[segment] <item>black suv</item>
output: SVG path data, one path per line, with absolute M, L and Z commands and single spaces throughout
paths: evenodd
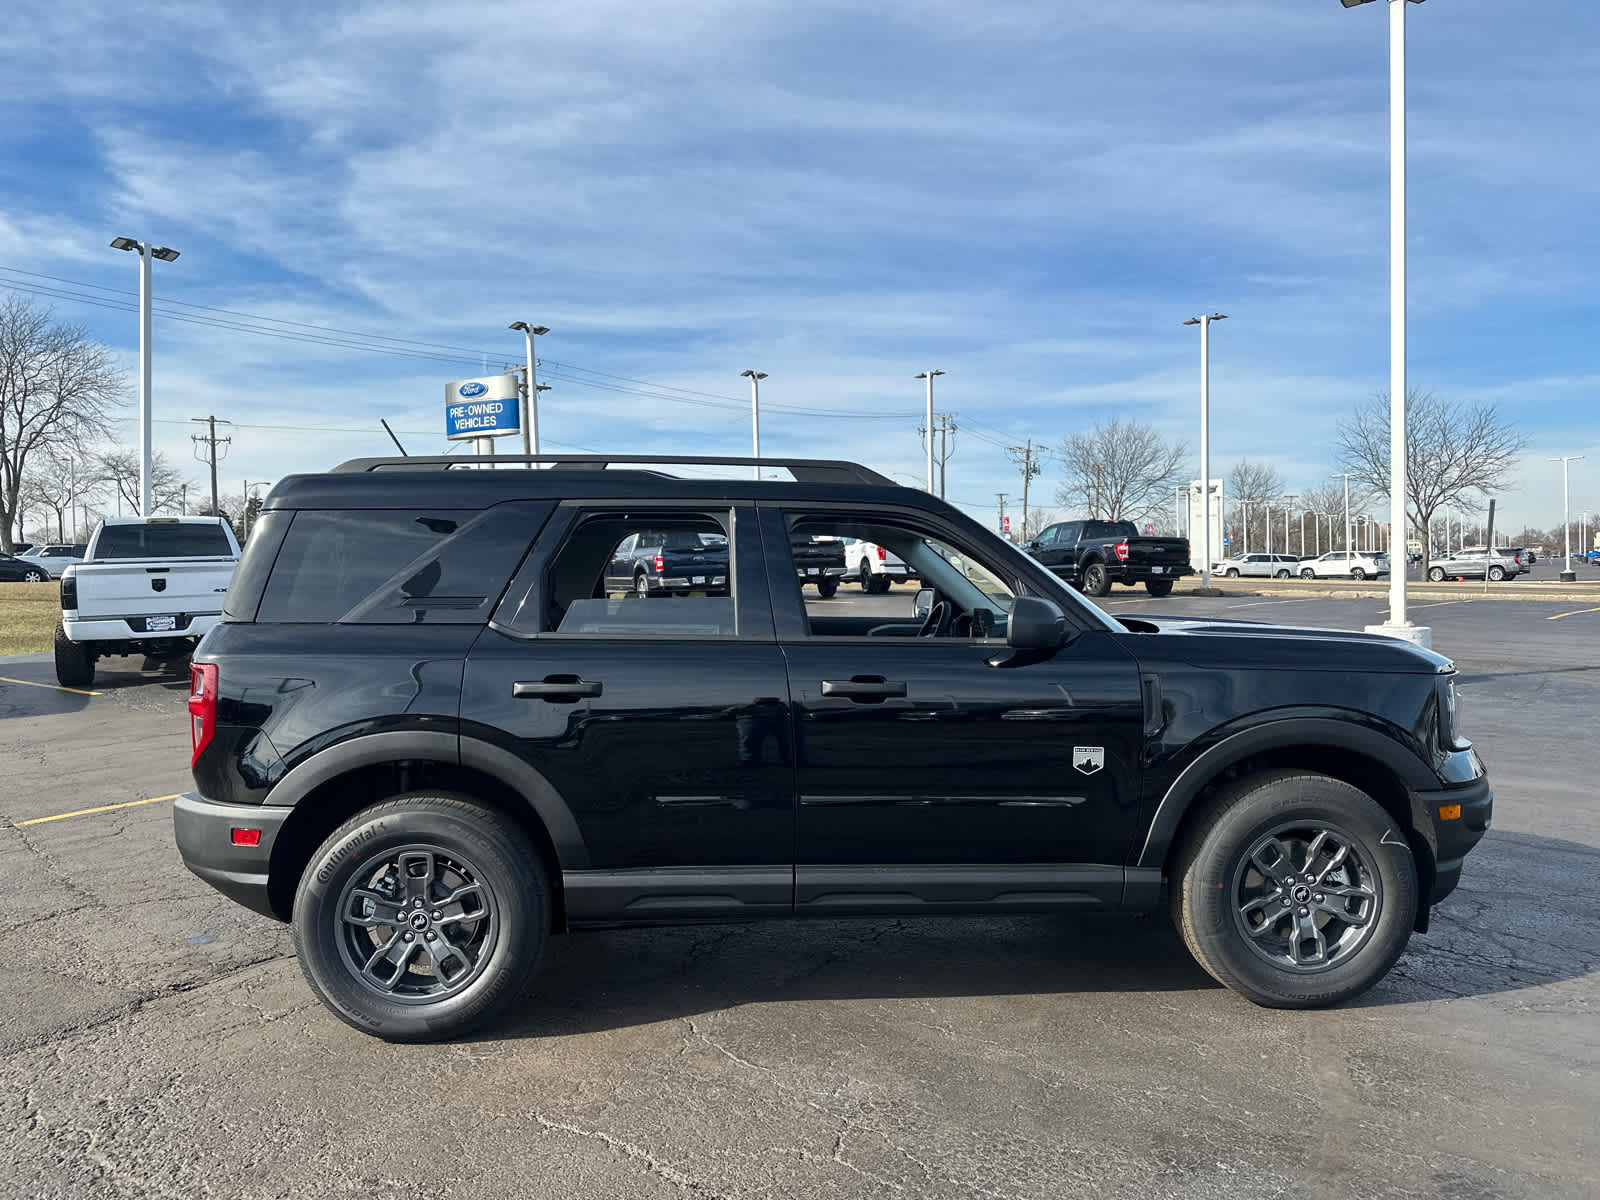
M 1463 858 L 1488 827 L 1492 795 L 1477 755 L 1457 730 L 1452 664 L 1433 653 L 1384 637 L 1194 619 L 1105 616 L 1036 562 L 942 501 L 847 463 L 763 459 L 793 481 L 680 478 L 661 470 L 728 460 L 542 457 L 543 470 L 457 470 L 458 458 L 362 460 L 281 481 L 267 500 L 214 628 L 194 653 L 190 698 L 195 789 L 175 806 L 176 841 L 189 868 L 244 905 L 292 924 L 300 961 L 313 990 L 347 1023 L 390 1039 L 451 1037 L 514 1004 L 551 933 L 583 927 L 775 917 L 1169 909 L 1195 957 L 1217 979 L 1263 1005 L 1306 1008 L 1344 1000 L 1381 978 L 1459 878 Z M 621 545 L 643 533 L 726 539 L 727 588 L 658 600 L 606 577 Z M 814 537 L 882 544 L 924 582 L 919 595 L 808 599 L 792 547 Z

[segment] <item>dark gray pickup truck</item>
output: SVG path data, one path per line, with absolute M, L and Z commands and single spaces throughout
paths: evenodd
M 1070 585 L 1092 596 L 1106 596 L 1113 582 L 1131 585 L 1143 583 L 1151 596 L 1168 596 L 1177 579 L 1193 573 L 1187 539 L 1179 537 L 1140 536 L 1134 522 L 1090 520 L 1061 522 L 1048 527 L 1024 547 L 1031 555 Z

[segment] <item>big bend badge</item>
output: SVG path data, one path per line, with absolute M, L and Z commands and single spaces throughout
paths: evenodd
M 1104 748 L 1097 746 L 1074 746 L 1072 753 L 1073 762 L 1076 770 L 1085 775 L 1092 775 L 1104 768 Z

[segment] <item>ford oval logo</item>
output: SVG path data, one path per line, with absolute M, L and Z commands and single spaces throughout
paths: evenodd
M 488 389 L 484 384 L 477 382 L 469 382 L 460 386 L 458 390 L 458 394 L 465 398 L 475 397 L 484 394 Z

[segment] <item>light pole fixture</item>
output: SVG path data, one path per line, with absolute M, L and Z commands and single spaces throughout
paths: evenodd
M 935 490 L 933 463 L 934 459 L 933 448 L 933 383 L 934 377 L 945 374 L 944 370 L 929 370 L 917 374 L 913 378 L 926 380 L 926 456 L 927 490 L 932 495 Z
M 139 339 L 140 371 L 138 420 L 140 451 L 139 516 L 147 518 L 153 515 L 153 469 L 151 394 L 151 263 L 153 258 L 168 262 L 176 261 L 180 252 L 168 247 L 159 247 L 120 235 L 111 241 L 110 246 L 117 250 L 138 252 L 140 260 L 140 327 Z
M 1406 375 L 1406 207 L 1405 11 L 1408 3 L 1418 3 L 1422 0 L 1388 0 L 1390 11 L 1390 278 L 1390 538 L 1399 530 L 1403 546 L 1407 540 Z M 1370 627 L 1366 630 L 1404 639 L 1425 647 L 1431 646 L 1431 630 L 1410 624 L 1406 614 L 1406 570 L 1390 570 L 1389 618 L 1383 625 Z M 1345 8 L 1357 7 L 1373 0 L 1340 0 Z
M 1210 591 L 1211 585 L 1212 544 L 1211 540 L 1209 450 L 1209 325 L 1212 321 L 1228 319 L 1226 314 L 1214 313 L 1187 319 L 1183 325 L 1199 325 L 1201 330 L 1201 426 L 1200 443 L 1201 499 L 1203 532 L 1202 591 Z
M 1548 461 L 1561 461 L 1563 468 L 1563 528 L 1565 547 L 1565 566 L 1559 577 L 1562 582 L 1574 582 L 1576 578 L 1572 563 L 1570 523 L 1569 462 L 1584 459 L 1583 454 L 1553 458 Z
M 1290 518 L 1292 507 L 1299 499 L 1298 495 L 1291 494 L 1283 496 L 1285 529 L 1284 538 L 1284 551 L 1286 555 L 1291 553 Z M 1303 537 L 1302 539 L 1302 557 L 1303 555 Z
M 741 377 L 749 378 L 751 383 L 751 400 L 753 451 L 753 458 L 759 460 L 761 456 L 759 421 L 759 382 L 768 377 L 767 373 L 748 368 L 740 373 Z M 761 478 L 759 461 L 752 466 L 752 477 L 757 480 Z
M 540 453 L 537 423 L 537 397 L 539 391 L 549 389 L 539 387 L 536 380 L 537 361 L 533 338 L 550 332 L 549 328 L 541 325 L 531 325 L 522 321 L 513 321 L 507 328 L 524 332 L 526 360 L 526 390 L 522 398 L 522 408 L 520 424 L 522 432 L 521 439 L 524 454 L 536 454 Z

